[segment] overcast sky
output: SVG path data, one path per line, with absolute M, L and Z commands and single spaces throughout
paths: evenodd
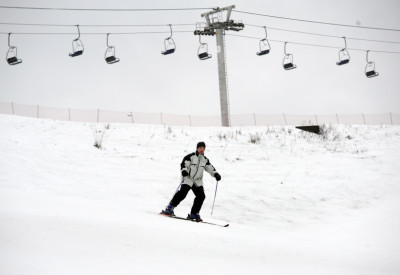
M 116 47 L 116 55 L 121 61 L 110 66 L 103 60 L 106 47 L 106 35 L 81 35 L 86 50 L 81 57 L 70 58 L 71 42 L 77 35 L 30 35 L 16 34 L 11 36 L 11 44 L 18 47 L 18 56 L 24 62 L 16 66 L 9 66 L 3 57 L 0 67 L 0 101 L 54 107 L 115 110 L 141 112 L 202 115 L 220 115 L 217 57 L 215 37 L 204 37 L 203 41 L 208 43 L 211 59 L 200 61 L 197 56 L 198 38 L 192 32 L 172 34 L 177 47 L 175 54 L 162 56 L 164 39 L 170 34 L 167 24 L 193 24 L 193 26 L 174 26 L 174 31 L 194 31 L 194 23 L 204 21 L 200 14 L 207 10 L 181 11 L 119 12 L 18 10 L 0 9 L 0 22 L 60 24 L 103 24 L 160 24 L 166 27 L 81 27 L 81 33 L 95 32 L 106 33 L 148 31 L 165 31 L 165 34 L 110 35 L 110 43 Z M 339 49 L 325 48 L 288 44 L 288 51 L 293 54 L 297 70 L 286 71 L 282 68 L 283 42 L 271 42 L 272 49 L 269 55 L 257 56 L 258 40 L 226 35 L 228 77 L 231 114 L 272 114 L 285 112 L 291 114 L 336 114 L 400 112 L 400 54 L 370 52 L 370 60 L 376 61 L 376 69 L 380 76 L 369 79 L 364 75 L 367 54 L 363 51 L 349 51 L 352 60 L 346 65 L 337 67 Z M 54 1 L 0 1 L 3 6 L 55 7 L 60 8 L 164 8 L 220 7 L 235 4 L 237 10 L 287 17 L 344 24 L 387 28 L 400 29 L 400 1 L 396 0 L 345 0 L 225 1 L 127 1 L 123 0 L 105 1 Z M 298 22 L 233 12 L 230 19 L 241 20 L 246 24 L 339 36 L 380 40 L 400 41 L 400 32 L 351 28 Z M 308 35 L 269 29 L 268 37 L 273 40 L 315 44 L 337 47 L 344 47 L 343 39 Z M 0 32 L 76 32 L 76 27 L 49 27 L 0 25 Z M 400 44 L 347 40 L 349 48 L 400 52 Z M 246 26 L 242 32 L 228 33 L 261 38 L 265 37 L 263 28 Z M 5 57 L 8 47 L 6 34 L 0 34 L 0 51 Z

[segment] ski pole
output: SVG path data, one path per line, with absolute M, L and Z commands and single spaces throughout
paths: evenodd
M 174 196 L 176 194 L 183 183 L 184 182 L 184 178 L 183 176 L 182 180 L 179 185 L 171 199 L 171 201 Z
M 216 186 L 214 198 L 212 209 L 211 216 L 213 213 L 214 205 L 216 197 L 217 190 L 218 184 L 218 180 L 216 183 Z
M 180 187 L 184 181 L 184 177 L 182 177 L 182 180 L 179 185 L 177 189 L 176 190 L 175 195 L 177 193 Z

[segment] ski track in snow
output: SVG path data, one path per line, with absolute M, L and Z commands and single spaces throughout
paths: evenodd
M 0 275 L 27 274 L 238 274 L 400 274 L 400 126 L 368 126 L 326 125 L 325 137 L 303 132 L 292 127 L 271 126 L 220 128 L 216 127 L 200 128 L 148 125 L 79 123 L 46 120 L 0 115 Z M 181 181 L 179 164 L 184 156 L 194 151 L 197 141 L 204 141 L 207 145 L 205 154 L 221 175 L 213 216 L 210 216 L 216 181 L 205 172 L 204 177 L 206 197 L 201 214 L 204 220 L 221 224 L 230 223 L 230 227 L 224 228 L 170 219 L 157 214 L 169 201 Z M 179 216 L 186 217 L 194 198 L 191 191 L 175 212 Z M 101 150 L 93 146 L 95 139 L 104 134 Z M 254 145 L 249 139 L 258 141 Z

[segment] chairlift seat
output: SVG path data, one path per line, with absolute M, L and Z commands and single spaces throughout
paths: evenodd
M 205 52 L 198 54 L 199 59 L 201 60 L 205 60 L 211 58 L 212 56 L 206 52 Z
M 106 57 L 105 59 L 108 64 L 112 64 L 116 63 L 120 61 L 120 59 L 119 59 L 114 56 L 108 56 L 110 57 Z
M 7 61 L 9 65 L 14 65 L 22 63 L 22 60 L 17 58 L 17 57 L 14 56 L 9 58 L 8 57 Z
M 162 55 L 166 55 L 171 54 L 175 52 L 175 48 L 171 48 L 173 49 L 169 49 L 160 53 L 164 54 Z
M 350 60 L 351 59 L 344 59 L 342 60 L 341 60 L 335 64 L 339 65 L 337 66 L 348 64 Z
M 366 76 L 369 78 L 375 77 L 379 75 L 380 74 L 373 70 L 371 71 L 369 71 L 365 72 Z
M 260 56 L 268 54 L 270 51 L 268 48 L 267 50 L 263 50 L 259 52 L 255 53 L 259 56 Z
M 76 51 L 74 52 L 69 54 L 70 57 L 74 57 L 79 56 L 83 54 L 83 50 L 78 50 L 80 51 Z
M 287 63 L 283 65 L 284 69 L 287 70 L 295 69 L 297 66 L 292 63 Z

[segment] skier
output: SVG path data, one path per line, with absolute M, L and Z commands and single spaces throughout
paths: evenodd
M 184 179 L 179 191 L 174 196 L 166 208 L 160 213 L 168 215 L 174 216 L 174 208 L 178 206 L 181 201 L 185 199 L 185 198 L 191 188 L 195 196 L 194 202 L 190 213 L 187 218 L 198 222 L 202 221 L 199 213 L 203 203 L 205 196 L 202 179 L 204 170 L 208 172 L 211 176 L 215 177 L 217 181 L 221 181 L 221 176 L 215 169 L 208 159 L 204 154 L 205 148 L 206 146 L 204 142 L 198 142 L 196 151 L 184 157 L 181 166 L 181 173 Z

